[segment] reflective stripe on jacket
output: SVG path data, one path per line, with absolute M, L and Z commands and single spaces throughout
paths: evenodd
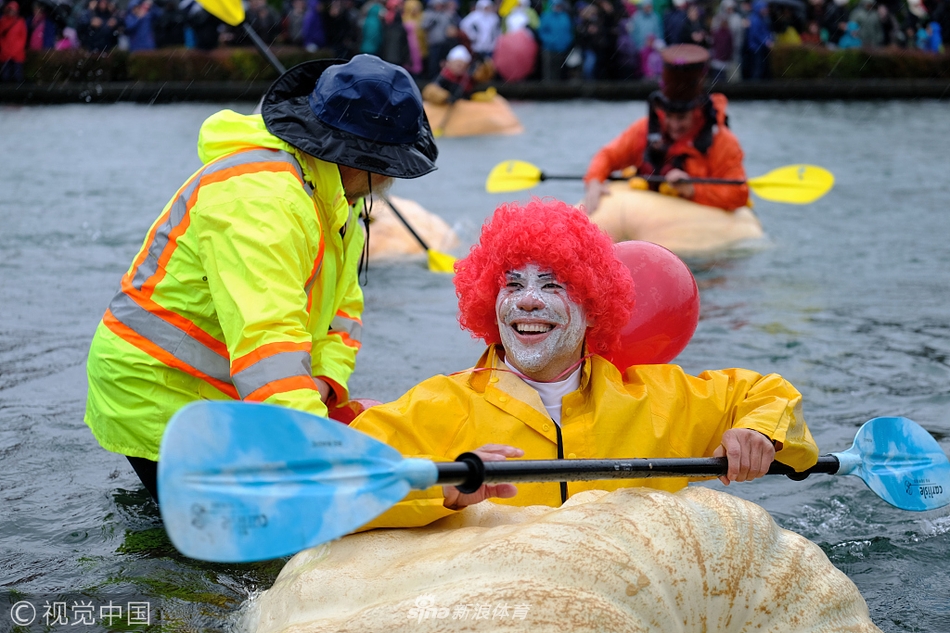
M 817 461 L 818 450 L 801 414 L 801 394 L 777 374 L 763 375 L 744 369 L 713 370 L 693 377 L 675 365 L 634 365 L 623 375 L 610 363 L 596 354 L 584 363 L 579 389 L 563 397 L 561 429 L 548 415 L 537 392 L 503 366 L 496 347 L 490 347 L 474 368 L 451 376 L 436 376 L 419 384 L 395 402 L 366 409 L 350 426 L 387 443 L 408 457 L 422 457 L 438 461 L 452 461 L 460 454 L 490 443 L 511 445 L 525 450 L 524 459 L 557 459 L 559 452 L 567 459 L 676 458 L 712 456 L 726 429 L 750 428 L 784 444 L 775 458 L 801 472 Z M 454 512 L 444 507 L 441 486 L 411 492 L 407 498 L 363 528 L 421 526 Z M 567 497 L 585 490 L 645 486 L 674 492 L 688 485 L 685 477 L 568 482 Z M 560 483 L 518 483 L 518 494 L 510 499 L 492 499 L 498 504 L 560 506 L 562 496 Z
M 337 167 L 306 155 L 268 133 L 260 117 L 224 111 L 209 118 L 202 127 L 198 150 L 206 164 L 180 188 L 150 229 L 93 339 L 88 362 L 89 388 L 86 421 L 101 444 L 111 451 L 155 460 L 166 420 L 180 408 L 195 399 L 244 399 L 282 405 L 326 415 L 314 377 L 325 379 L 340 404 L 348 399 L 346 387 L 359 347 L 363 299 L 357 280 L 357 262 L 363 246 L 363 232 L 346 202 Z

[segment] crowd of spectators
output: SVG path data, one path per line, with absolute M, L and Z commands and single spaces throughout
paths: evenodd
M 479 0 L 461 5 L 451 0 L 375 0 L 246 0 L 247 23 L 270 45 L 298 46 L 310 51 L 329 50 L 334 56 L 348 58 L 359 53 L 370 53 L 406 68 L 422 82 L 436 77 L 448 51 L 459 43 L 468 47 L 476 59 L 490 59 L 500 34 L 527 28 L 539 44 L 539 63 L 533 78 L 555 80 L 575 77 L 587 80 L 655 78 L 661 70 L 659 51 L 668 44 L 693 43 L 710 49 L 713 70 L 727 80 L 760 79 L 769 77 L 768 53 L 778 44 L 839 48 L 900 47 L 943 53 L 950 33 L 950 0 Z M 5 0 L 0 18 L 0 81 L 22 81 L 25 50 L 78 49 L 104 53 L 116 48 L 132 51 L 169 47 L 183 47 L 209 50 L 219 46 L 250 46 L 244 29 L 230 27 L 205 11 L 196 0 L 132 0 L 124 7 L 111 0 Z

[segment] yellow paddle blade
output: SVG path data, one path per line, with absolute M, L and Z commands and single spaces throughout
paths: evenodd
M 450 255 L 432 250 L 427 250 L 428 260 L 428 264 L 429 270 L 433 272 L 454 274 L 454 264 L 457 259 Z
M 490 172 L 486 181 L 486 191 L 490 193 L 497 193 L 515 191 L 526 189 L 533 187 L 541 181 L 542 173 L 537 167 L 527 162 L 515 160 L 510 160 L 497 164 Z
M 198 0 L 198 3 L 211 14 L 232 26 L 237 26 L 244 22 L 245 18 L 245 12 L 242 0 Z
M 798 204 L 805 204 L 810 203 L 824 196 L 832 187 L 834 183 L 834 175 L 824 168 L 812 165 L 799 164 L 778 168 L 762 176 L 754 178 L 748 180 L 748 184 L 753 192 L 759 197 L 771 201 Z

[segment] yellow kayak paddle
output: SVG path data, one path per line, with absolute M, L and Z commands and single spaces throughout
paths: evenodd
M 834 175 L 820 166 L 797 164 L 777 168 L 764 175 L 746 180 L 733 180 L 709 178 L 698 178 L 679 181 L 685 183 L 733 185 L 747 184 L 753 193 L 766 200 L 777 202 L 797 204 L 808 204 L 824 196 L 834 185 Z M 546 180 L 581 180 L 584 176 L 574 175 L 551 175 L 543 172 L 537 167 L 524 161 L 510 160 L 498 164 L 489 173 L 486 183 L 486 190 L 490 193 L 511 192 L 530 188 Z M 647 181 L 664 182 L 663 176 L 646 176 Z M 625 177 L 612 175 L 609 180 L 629 180 Z
M 233 27 L 242 27 L 248 37 L 261 54 L 279 74 L 283 74 L 286 69 L 273 52 L 250 25 L 245 20 L 245 11 L 243 2 L 239 0 L 198 0 L 198 2 L 207 12 Z
M 402 214 L 398 210 L 389 197 L 376 194 L 380 196 L 383 201 L 387 204 L 394 214 L 402 223 L 427 253 L 428 263 L 429 270 L 433 272 L 454 274 L 454 264 L 457 259 L 450 255 L 430 249 L 424 240 L 413 228 Z

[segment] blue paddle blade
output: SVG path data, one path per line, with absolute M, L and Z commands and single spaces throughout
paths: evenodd
M 834 453 L 841 463 L 838 474 L 850 474 L 861 478 L 869 488 L 890 504 L 901 509 L 912 511 L 934 510 L 950 504 L 950 462 L 935 439 L 917 423 L 902 417 L 880 417 L 868 421 L 858 430 L 852 447 L 841 453 Z
M 167 532 L 175 547 L 187 557 L 214 562 L 248 562 L 281 557 L 345 535 L 392 507 L 413 488 L 422 489 L 434 485 L 438 475 L 436 465 L 429 460 L 403 458 L 396 450 L 340 423 L 292 409 L 262 404 L 202 401 L 185 406 L 170 421 L 161 444 L 158 474 L 160 508 Z

